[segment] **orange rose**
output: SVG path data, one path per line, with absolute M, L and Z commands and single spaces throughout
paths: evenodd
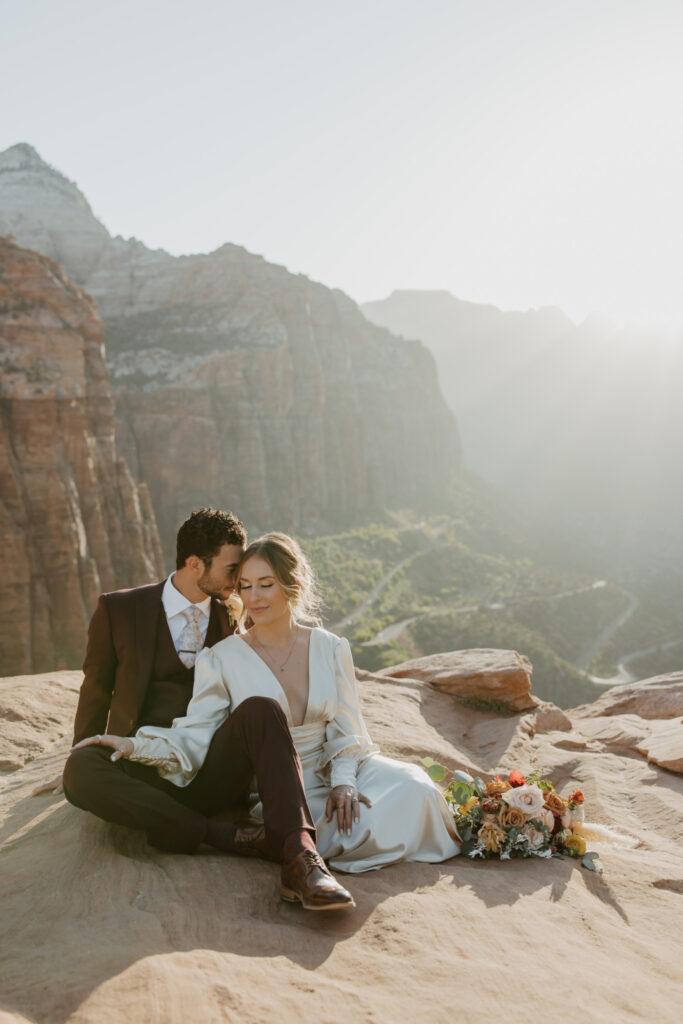
M 577 789 L 569 795 L 568 800 L 569 804 L 579 805 L 583 804 L 585 799 L 584 795 L 580 789 Z
M 551 792 L 545 794 L 545 806 L 554 813 L 560 816 L 567 810 L 567 805 L 565 801 L 555 793 Z
M 511 788 L 510 784 L 497 777 L 495 779 L 487 784 L 485 788 L 485 795 L 488 797 L 494 797 L 499 796 Z
M 519 807 L 511 807 L 504 804 L 500 811 L 498 820 L 502 828 L 521 828 L 527 820 L 527 816 Z

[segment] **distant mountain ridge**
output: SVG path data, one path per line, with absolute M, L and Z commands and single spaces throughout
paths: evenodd
M 664 336 L 618 329 L 593 316 L 577 327 L 556 308 L 513 313 L 465 302 L 446 292 L 402 291 L 362 307 L 366 316 L 396 333 L 425 342 L 436 356 L 442 390 L 457 412 L 463 440 L 463 457 L 470 467 L 505 491 L 541 523 L 545 522 L 559 535 L 608 553 L 613 568 L 636 560 L 646 565 L 652 557 L 663 564 L 683 554 L 683 525 L 679 511 L 683 498 L 683 465 L 680 454 L 683 437 L 683 336 L 677 346 Z
M 42 160 L 32 148 L 23 143 L 0 154 L 0 232 L 59 261 L 70 276 L 94 298 L 105 325 L 105 341 L 116 406 L 117 439 L 136 476 L 148 484 L 167 555 L 171 554 L 176 526 L 190 508 L 205 503 L 232 506 L 256 528 L 276 527 L 307 532 L 333 528 L 387 507 L 439 508 L 447 502 L 462 469 L 456 420 L 439 391 L 433 357 L 421 343 L 400 340 L 369 322 L 349 298 L 229 244 L 209 254 L 175 257 L 133 239 L 112 238 L 95 217 L 80 190 Z

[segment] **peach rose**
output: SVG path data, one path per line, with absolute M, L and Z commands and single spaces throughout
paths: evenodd
M 538 786 L 532 785 L 526 785 L 513 788 L 503 794 L 502 798 L 508 806 L 519 808 L 528 818 L 538 818 L 543 808 L 544 802 L 544 793 Z
M 506 803 L 500 810 L 498 819 L 502 828 L 521 828 L 527 820 L 527 816 L 520 808 L 509 806 Z
M 546 808 L 542 808 L 540 813 L 536 816 L 536 820 L 547 827 L 551 834 L 555 825 L 555 818 L 552 812 Z

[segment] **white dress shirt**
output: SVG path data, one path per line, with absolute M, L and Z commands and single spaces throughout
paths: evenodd
M 172 583 L 174 572 L 166 580 L 162 593 L 162 602 L 175 648 L 179 648 L 179 638 L 188 621 L 188 617 L 184 613 L 186 609 L 193 607 L 199 608 L 200 612 L 198 623 L 203 643 L 208 629 L 210 615 L 211 597 L 207 596 L 204 600 L 195 604 L 187 599 Z

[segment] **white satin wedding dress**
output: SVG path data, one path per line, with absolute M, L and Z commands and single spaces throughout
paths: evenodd
M 202 652 L 196 661 L 194 691 L 186 716 L 175 720 L 171 728 L 145 726 L 136 733 L 132 760 L 155 764 L 159 773 L 178 786 L 186 786 L 202 766 L 213 734 L 234 708 L 252 695 L 275 698 L 284 710 L 302 765 L 306 794 L 316 826 L 318 851 L 335 869 L 355 874 L 404 860 L 441 862 L 460 853 L 451 815 L 444 798 L 421 767 L 383 757 L 371 742 L 360 709 L 349 641 L 317 627 L 311 631 L 309 653 L 309 698 L 303 724 L 293 725 L 287 697 L 275 675 L 248 643 L 236 634 Z M 354 823 L 351 836 L 338 832 L 336 821 L 325 821 L 325 806 L 331 787 L 344 784 L 354 785 L 372 801 L 372 808 L 360 804 L 360 823 Z

